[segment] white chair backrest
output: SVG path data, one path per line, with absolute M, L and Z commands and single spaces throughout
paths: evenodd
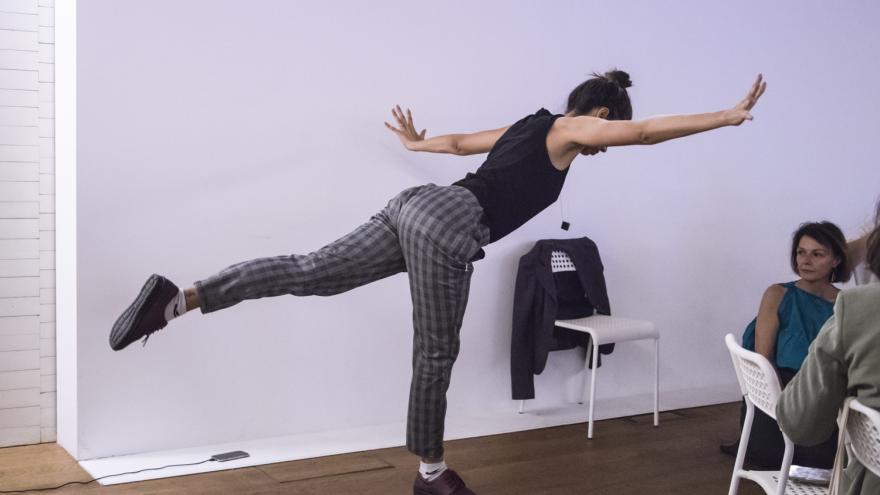
M 732 334 L 726 334 L 725 342 L 730 352 L 742 392 L 753 404 L 769 416 L 776 420 L 776 404 L 781 394 L 781 387 L 775 369 L 765 357 L 757 353 L 746 350 L 737 343 Z
M 848 402 L 849 409 L 846 426 L 846 432 L 853 454 L 864 466 L 876 475 L 880 477 L 880 412 L 864 405 L 855 399 Z
M 553 273 L 569 271 L 576 271 L 576 268 L 569 256 L 565 251 L 554 250 L 551 254 L 551 270 Z

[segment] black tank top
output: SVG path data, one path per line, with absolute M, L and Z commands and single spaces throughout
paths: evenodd
M 554 115 L 542 108 L 533 115 L 529 115 L 511 126 L 496 142 L 485 161 L 475 173 L 468 173 L 465 178 L 453 183 L 468 189 L 476 196 L 484 211 L 484 222 L 490 230 L 490 242 L 497 241 L 522 225 L 556 201 L 561 191 L 568 169 L 561 171 L 555 168 L 551 162 L 546 145 L 546 139 L 553 122 L 562 115 Z

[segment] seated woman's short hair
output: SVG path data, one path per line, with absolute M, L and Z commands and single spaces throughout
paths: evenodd
M 823 221 L 823 222 L 802 223 L 793 235 L 791 250 L 791 268 L 798 275 L 797 255 L 798 247 L 802 237 L 808 236 L 833 252 L 834 257 L 838 258 L 841 262 L 832 270 L 831 282 L 846 282 L 850 279 L 852 271 L 849 260 L 846 240 L 840 228 L 832 222 Z

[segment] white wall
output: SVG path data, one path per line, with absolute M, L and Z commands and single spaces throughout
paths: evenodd
M 54 2 L 50 0 L 4 0 L 0 5 L 0 447 L 54 441 L 56 434 L 55 360 L 54 203 Z
M 771 84 L 753 123 L 654 147 L 619 149 L 574 163 L 563 196 L 572 231 L 559 231 L 560 206 L 553 206 L 511 236 L 488 248 L 488 259 L 478 262 L 449 399 L 449 418 L 509 413 L 509 339 L 516 260 L 539 238 L 588 235 L 598 243 L 604 260 L 612 307 L 617 314 L 656 320 L 662 331 L 662 391 L 691 393 L 689 404 L 737 398 L 722 336 L 746 326 L 766 285 L 794 278 L 787 268 L 788 237 L 800 222 L 828 217 L 853 234 L 867 218 L 877 194 L 880 170 L 871 160 L 880 69 L 869 61 L 880 37 L 873 25 L 880 8 L 867 0 L 826 7 L 818 2 L 563 3 L 457 2 L 263 2 L 90 0 L 78 2 L 77 362 L 79 459 L 297 433 L 334 430 L 402 421 L 406 413 L 411 347 L 410 304 L 404 275 L 331 298 L 283 298 L 250 302 L 206 317 L 190 314 L 150 339 L 149 345 L 112 353 L 106 343 L 111 324 L 154 270 L 186 285 L 243 258 L 311 251 L 356 227 L 404 187 L 429 182 L 448 184 L 480 165 L 480 158 L 408 154 L 382 125 L 395 102 L 413 108 L 417 124 L 434 133 L 474 131 L 508 124 L 542 106 L 561 112 L 568 91 L 593 71 L 617 66 L 632 73 L 635 116 L 715 110 L 736 103 L 760 70 Z M 621 347 L 609 358 L 598 400 L 649 393 L 650 346 Z M 571 399 L 581 358 L 570 352 L 551 356 L 547 372 L 539 378 L 537 408 Z

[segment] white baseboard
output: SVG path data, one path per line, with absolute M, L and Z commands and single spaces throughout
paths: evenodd
M 109 478 L 100 482 L 107 485 L 178 476 L 333 455 L 399 446 L 404 444 L 405 423 L 400 422 L 353 429 L 296 435 L 122 456 L 80 461 L 80 465 L 94 477 L 177 464 L 193 463 L 209 459 L 212 455 L 233 450 L 244 450 L 251 455 L 247 458 L 223 463 L 209 462 L 196 466 L 177 467 Z M 512 400 L 510 410 L 479 416 L 462 417 L 450 415 L 447 420 L 446 440 L 451 440 L 506 433 L 586 422 L 587 405 L 569 404 L 530 410 L 526 401 L 525 414 L 516 414 L 518 403 Z M 662 392 L 660 399 L 660 411 L 739 401 L 740 395 L 736 384 L 716 387 Z M 595 413 L 598 420 L 648 413 L 654 409 L 651 393 L 623 398 L 604 399 L 596 403 Z M 594 437 L 603 434 L 600 422 L 595 426 Z M 417 459 L 413 457 L 413 469 L 417 469 Z

